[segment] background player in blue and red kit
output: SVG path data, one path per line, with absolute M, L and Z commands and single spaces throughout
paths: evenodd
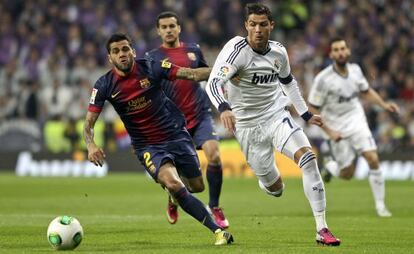
M 224 228 L 228 227 L 229 223 L 219 205 L 219 201 L 222 185 L 223 176 L 219 148 L 218 138 L 213 127 L 213 120 L 211 114 L 211 104 L 206 93 L 199 83 L 195 81 L 182 79 L 172 81 L 164 80 L 162 84 L 164 92 L 173 100 L 180 110 L 184 113 L 186 120 L 186 126 L 193 139 L 193 141 L 197 149 L 203 149 L 208 162 L 206 173 L 206 177 L 209 185 L 209 207 L 214 217 L 217 224 Z M 173 12 L 164 12 L 157 16 L 157 30 L 162 40 L 162 46 L 147 53 L 146 57 L 156 62 L 161 62 L 166 60 L 176 66 L 192 68 L 207 67 L 204 57 L 198 45 L 194 43 L 186 43 L 180 42 L 179 36 L 181 31 L 180 22 L 178 16 Z M 167 208 L 167 219 L 172 224 L 176 223 L 178 216 L 177 206 L 170 196 Z
M 181 208 L 208 228 L 217 235 L 215 245 L 224 245 L 233 241 L 232 235 L 225 231 L 213 221 L 203 203 L 189 193 L 179 176 L 183 174 L 188 180 L 189 186 L 193 192 L 203 191 L 204 186 L 199 166 L 199 162 L 189 134 L 185 128 L 185 118 L 172 101 L 167 98 L 161 88 L 161 79 L 168 79 L 183 78 L 196 80 L 205 79 L 208 74 L 204 68 L 194 69 L 176 67 L 167 62 L 153 62 L 145 60 L 135 60 L 136 54 L 131 45 L 131 41 L 125 34 L 113 34 L 106 44 L 109 62 L 114 66 L 111 70 L 97 80 L 94 86 L 91 96 L 84 129 L 84 135 L 88 151 L 88 159 L 96 165 L 102 165 L 105 157 L 103 150 L 96 145 L 93 139 L 93 128 L 106 100 L 110 102 L 120 116 L 131 138 L 133 147 L 138 158 L 154 179 L 169 191 L 178 202 Z

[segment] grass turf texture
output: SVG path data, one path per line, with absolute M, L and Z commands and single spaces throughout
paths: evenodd
M 413 253 L 414 245 L 414 203 L 412 199 L 414 192 L 413 181 L 395 182 L 387 182 L 387 203 L 394 216 L 390 218 L 378 218 L 375 213 L 371 194 L 367 181 L 340 181 L 335 179 L 327 185 L 328 223 L 333 232 L 343 241 L 340 247 L 322 247 L 316 245 L 314 223 L 308 203 L 304 196 L 301 179 L 285 179 L 287 187 L 283 196 L 277 199 L 264 194 L 258 187 L 256 179 L 228 178 L 224 180 L 221 203 L 230 222 L 230 232 L 234 235 L 235 243 L 229 246 L 214 246 L 214 235 L 181 210 L 177 225 L 169 225 L 165 217 L 166 193 L 143 174 L 112 174 L 104 178 L 18 178 L 11 174 L 1 173 L 0 180 L 0 253 L 43 253 L 54 252 L 46 240 L 46 232 L 49 222 L 58 215 L 70 215 L 76 217 L 82 224 L 85 235 L 81 245 L 74 251 L 82 253 L 276 253 Z M 206 203 L 207 191 L 196 195 Z

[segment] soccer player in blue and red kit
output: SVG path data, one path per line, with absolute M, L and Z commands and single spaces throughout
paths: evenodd
M 99 78 L 92 91 L 84 129 L 84 136 L 88 151 L 88 159 L 96 165 L 102 165 L 105 157 L 103 150 L 96 145 L 93 138 L 93 131 L 95 123 L 103 108 L 105 101 L 109 101 L 120 116 L 131 138 L 133 147 L 138 158 L 152 177 L 172 194 L 183 210 L 214 232 L 216 237 L 215 245 L 223 245 L 233 242 L 233 237 L 214 222 L 203 203 L 191 194 L 181 180 L 179 175 L 185 176 L 192 191 L 199 192 L 203 190 L 204 186 L 197 156 L 190 136 L 185 127 L 185 118 L 172 101 L 168 99 L 161 88 L 161 79 L 171 79 L 180 78 L 196 80 L 205 79 L 210 71 L 202 68 L 195 69 L 177 68 L 167 61 L 159 62 L 154 62 L 143 59 L 135 60 L 136 54 L 130 39 L 125 34 L 114 34 L 109 39 L 106 45 L 109 62 L 114 66 L 111 70 Z
M 202 149 L 206 156 L 208 164 L 206 172 L 206 176 L 209 187 L 209 207 L 217 224 L 223 228 L 227 228 L 229 223 L 219 205 L 219 199 L 221 191 L 223 179 L 223 175 L 220 157 L 218 137 L 213 128 L 213 121 L 211 113 L 211 104 L 206 93 L 197 81 L 189 80 L 185 80 L 181 79 L 172 81 L 164 80 L 162 84 L 163 89 L 169 98 L 173 100 L 180 110 L 184 113 L 186 120 L 186 127 L 190 134 L 197 149 Z M 146 54 L 146 58 L 150 59 L 155 62 L 161 62 L 166 60 L 176 66 L 192 68 L 208 67 L 204 59 L 204 57 L 198 45 L 194 43 L 186 43 L 180 42 L 179 36 L 181 31 L 180 22 L 177 14 L 173 12 L 164 12 L 157 16 L 157 30 L 163 44 L 158 48 L 151 51 Z M 172 224 L 176 223 L 178 216 L 177 206 L 174 202 L 170 195 L 167 210 L 167 219 Z

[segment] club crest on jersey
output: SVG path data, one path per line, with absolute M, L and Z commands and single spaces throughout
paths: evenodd
M 150 86 L 150 82 L 146 77 L 145 79 L 139 80 L 139 83 L 142 89 L 143 87 L 144 89 L 149 87 Z
M 90 104 L 94 104 L 95 102 L 96 94 L 97 96 L 98 89 L 94 88 L 93 87 L 90 99 Z
M 168 61 L 168 58 L 166 58 L 162 60 L 161 65 L 162 68 L 167 68 L 167 69 L 171 68 L 171 64 L 172 66 L 171 62 Z
M 192 61 L 196 61 L 197 59 L 197 58 L 195 54 L 196 53 L 190 52 L 187 53 L 188 58 Z
M 281 63 L 277 60 L 279 59 L 275 59 L 274 64 L 274 66 L 277 72 L 279 72 L 281 67 Z
M 229 72 L 229 68 L 226 66 L 222 66 L 217 74 L 217 76 L 222 77 L 224 78 Z

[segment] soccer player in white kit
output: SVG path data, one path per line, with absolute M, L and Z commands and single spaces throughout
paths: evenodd
M 305 194 L 308 199 L 316 221 L 316 241 L 321 244 L 336 246 L 340 244 L 340 240 L 334 237 L 328 228 L 325 218 L 326 203 L 324 186 L 317 166 L 316 157 L 312 151 L 311 146 L 302 129 L 295 123 L 290 114 L 286 109 L 290 99 L 298 112 L 308 123 L 322 125 L 321 117 L 311 114 L 299 90 L 297 83 L 290 72 L 290 67 L 287 53 L 282 44 L 269 40 L 270 34 L 274 26 L 271 13 L 268 7 L 259 3 L 246 5 L 245 27 L 248 33 L 247 38 L 237 36 L 230 40 L 224 47 L 217 58 L 207 84 L 206 91 L 215 107 L 219 110 L 221 119 L 225 127 L 230 131 L 234 133 L 250 166 L 259 180 L 259 185 L 267 194 L 277 197 L 281 196 L 284 189 L 284 184 L 275 163 L 274 148 L 293 159 L 303 171 L 303 186 Z M 223 85 L 227 82 L 228 102 L 223 94 Z
M 330 56 L 333 61 L 333 63 L 320 72 L 315 78 L 308 99 L 312 111 L 316 113 L 320 113 L 325 122 L 322 128 L 329 138 L 328 142 L 332 159 L 326 163 L 325 168 L 334 176 L 349 180 L 353 177 L 356 167 L 356 160 L 357 156 L 362 155 L 366 160 L 370 168 L 369 175 L 369 181 L 373 194 L 375 202 L 377 214 L 381 217 L 390 217 L 391 214 L 386 207 L 384 202 L 385 190 L 384 178 L 379 168 L 379 162 L 376 144 L 369 128 L 363 108 L 358 98 L 360 94 L 368 100 L 380 106 L 389 112 L 398 113 L 399 109 L 396 104 L 384 102 L 382 98 L 370 87 L 358 64 L 348 62 L 351 53 L 344 39 L 338 37 L 331 40 L 331 47 Z

